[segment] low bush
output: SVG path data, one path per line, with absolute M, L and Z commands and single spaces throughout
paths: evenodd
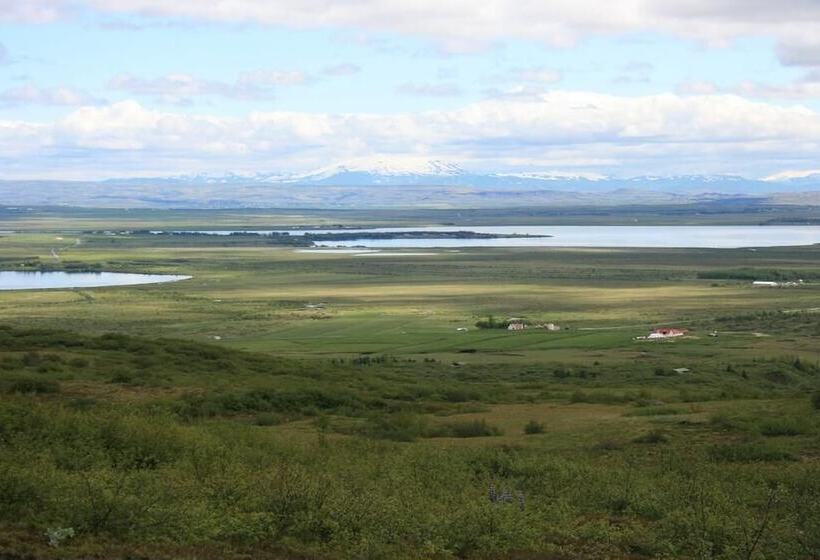
M 368 418 L 359 432 L 370 438 L 404 442 L 410 442 L 426 435 L 427 431 L 427 420 L 419 415 L 408 413 L 397 413 L 395 414 L 385 414 L 373 415 Z
M 675 415 L 686 414 L 691 413 L 691 410 L 679 407 L 643 407 L 626 413 L 625 416 L 635 417 L 650 416 Z
M 531 420 L 524 426 L 524 434 L 530 435 L 541 434 L 545 432 L 545 425 L 542 423 L 535 420 Z
M 278 425 L 286 421 L 287 419 L 285 416 L 273 413 L 261 413 L 256 416 L 255 421 L 256 426 L 273 426 Z
M 452 437 L 459 438 L 486 437 L 502 435 L 502 431 L 498 428 L 488 424 L 484 419 L 479 420 L 471 420 L 453 421 L 432 427 L 427 433 L 427 437 Z
M 598 442 L 593 446 L 593 450 L 602 452 L 615 451 L 623 449 L 624 445 L 620 442 L 616 440 L 612 439 L 605 439 Z
M 604 404 L 620 404 L 629 402 L 635 400 L 635 397 L 625 394 L 605 392 L 588 392 L 580 390 L 576 390 L 570 397 L 570 403 L 577 403 Z
M 716 462 L 735 463 L 770 462 L 777 461 L 794 461 L 798 459 L 794 454 L 787 450 L 761 442 L 761 443 L 749 442 L 751 443 L 740 443 L 720 444 L 712 446 L 708 452 L 710 459 Z
M 6 389 L 6 393 L 35 394 L 41 394 L 58 393 L 60 389 L 60 385 L 56 381 L 32 378 L 18 378 L 10 380 L 7 384 Z
M 710 417 L 709 421 L 712 428 L 721 431 L 736 431 L 744 429 L 739 422 L 724 413 L 716 413 Z
M 667 443 L 669 440 L 668 436 L 660 430 L 651 430 L 645 434 L 636 438 L 633 440 L 635 443 L 648 444 L 654 444 Z
M 805 423 L 793 418 L 778 418 L 776 419 L 769 419 L 761 421 L 758 425 L 759 432 L 763 435 L 771 437 L 780 436 L 795 436 L 807 433 L 810 429 Z

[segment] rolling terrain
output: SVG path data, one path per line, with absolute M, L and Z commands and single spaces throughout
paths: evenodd
M 808 559 L 820 554 L 820 446 L 820 352 L 820 250 L 817 246 L 756 249 L 466 249 L 421 255 L 399 249 L 377 259 L 337 253 L 309 253 L 243 236 L 150 236 L 126 232 L 137 224 L 171 229 L 248 221 L 277 225 L 280 214 L 193 211 L 112 213 L 76 209 L 45 214 L 39 224 L 13 213 L 3 218 L 0 258 L 4 270 L 95 270 L 184 274 L 193 278 L 172 284 L 0 293 L 0 548 L 5 558 L 534 558 L 567 559 L 733 558 Z M 558 324 L 560 331 L 480 328 L 489 316 Z M 653 341 L 639 339 L 660 325 L 688 328 L 686 337 Z M 750 280 L 799 278 L 805 283 L 795 288 L 754 288 Z M 321 219 L 361 225 L 356 216 L 330 213 Z M 291 223 L 318 219 L 315 214 L 298 214 Z M 436 218 L 403 215 L 407 224 Z

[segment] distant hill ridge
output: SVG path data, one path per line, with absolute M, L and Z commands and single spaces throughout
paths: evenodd
M 64 205 L 102 207 L 181 207 L 204 208 L 246 207 L 312 207 L 383 208 L 394 207 L 467 208 L 498 207 L 648 204 L 682 204 L 739 199 L 804 204 L 820 204 L 820 173 L 776 176 L 765 179 L 753 179 L 735 175 L 697 175 L 613 177 L 591 173 L 509 172 L 470 172 L 453 163 L 437 160 L 422 160 L 409 162 L 353 162 L 321 168 L 307 173 L 234 173 L 122 178 L 98 181 L 20 180 L 0 181 L 0 205 Z
M 164 177 L 141 177 L 106 180 L 110 184 L 134 184 L 148 182 L 158 184 L 272 184 L 344 186 L 413 185 L 485 187 L 522 187 L 581 192 L 605 192 L 627 188 L 651 189 L 672 192 L 714 192 L 740 194 L 783 192 L 794 192 L 798 190 L 820 190 L 820 172 L 803 176 L 768 179 L 753 179 L 735 175 L 645 175 L 630 177 L 614 177 L 591 173 L 511 172 L 477 172 L 467 171 L 455 163 L 438 160 L 426 160 L 418 163 L 399 163 L 378 161 L 371 164 L 347 163 L 320 168 L 306 173 L 288 173 L 266 172 L 247 174 L 228 172 L 220 174 L 207 173 Z

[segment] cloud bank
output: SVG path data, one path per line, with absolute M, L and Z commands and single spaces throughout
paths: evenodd
M 387 114 L 345 113 L 256 112 L 237 118 L 183 114 L 149 109 L 134 101 L 78 108 L 54 122 L 0 121 L 0 161 L 14 162 L 12 172 L 31 177 L 60 170 L 77 177 L 92 178 L 120 175 L 185 172 L 191 169 L 214 170 L 270 171 L 306 169 L 356 157 L 435 157 L 455 160 L 475 170 L 514 168 L 550 168 L 595 170 L 619 175 L 645 173 L 674 173 L 692 169 L 766 176 L 787 167 L 799 169 L 815 162 L 820 149 L 820 114 L 805 107 L 775 105 L 752 101 L 735 95 L 659 95 L 628 97 L 584 92 L 554 91 L 530 97 L 489 99 L 451 110 Z
M 777 54 L 786 65 L 820 66 L 820 3 L 815 0 L 644 0 L 611 0 L 603 10 L 600 0 L 569 0 L 545 2 L 510 0 L 484 0 L 479 7 L 471 0 L 305 0 L 297 2 L 262 0 L 217 0 L 206 2 L 197 0 L 87 0 L 0 0 L 0 21 L 44 22 L 72 17 L 81 7 L 107 14 L 138 14 L 147 18 L 180 19 L 204 22 L 249 23 L 305 29 L 314 28 L 354 28 L 369 31 L 385 31 L 429 38 L 452 50 L 467 50 L 510 37 L 541 41 L 556 45 L 570 45 L 584 37 L 596 34 L 617 34 L 646 31 L 669 33 L 718 45 L 739 37 L 774 37 L 777 42 Z

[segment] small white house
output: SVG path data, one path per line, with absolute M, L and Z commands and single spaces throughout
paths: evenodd
M 661 339 L 677 337 L 684 336 L 689 333 L 687 329 L 675 328 L 659 328 L 652 331 L 646 338 L 649 339 Z

